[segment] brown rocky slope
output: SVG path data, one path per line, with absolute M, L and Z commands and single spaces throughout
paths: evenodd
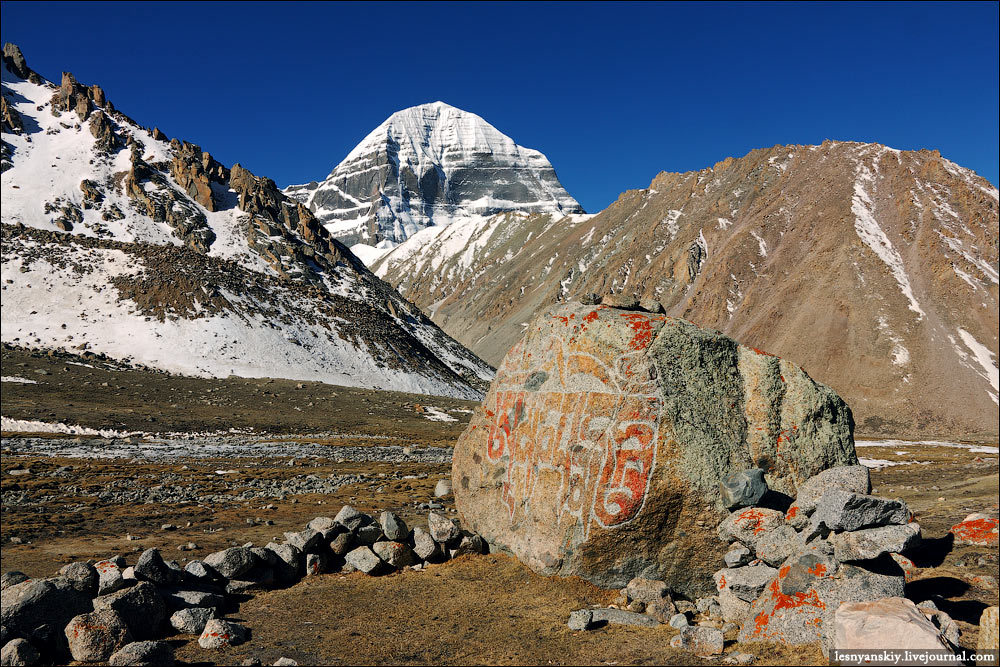
M 474 228 L 449 228 L 416 252 L 404 243 L 373 266 L 373 271 L 430 314 L 434 321 L 493 364 L 520 338 L 531 316 L 554 303 L 577 299 L 589 292 L 633 295 L 661 300 L 668 312 L 800 364 L 811 376 L 833 388 L 851 404 L 861 433 L 996 440 L 997 435 L 998 193 L 988 181 L 930 151 L 898 151 L 879 145 L 825 141 L 821 146 L 778 146 L 727 159 L 701 172 L 660 173 L 646 189 L 625 192 L 603 212 L 589 219 L 505 214 Z

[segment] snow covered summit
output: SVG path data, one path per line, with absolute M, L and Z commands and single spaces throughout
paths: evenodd
M 440 102 L 411 107 L 394 113 L 359 143 L 323 182 L 289 186 L 284 193 L 305 204 L 337 239 L 356 248 L 361 258 L 368 263 L 382 253 L 373 252 L 375 247 L 387 250 L 425 228 L 486 217 L 509 211 L 563 214 L 583 212 L 578 202 L 562 187 L 550 162 L 541 152 L 522 147 L 477 115 Z

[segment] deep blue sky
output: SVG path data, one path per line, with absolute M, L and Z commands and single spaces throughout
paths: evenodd
M 903 149 L 938 148 L 945 156 L 998 183 L 998 3 L 780 4 L 505 4 L 137 3 L 60 3 L 4 1 L 0 38 L 20 44 L 31 67 L 57 82 L 62 69 L 72 71 L 82 83 L 100 83 L 116 106 L 139 122 L 199 144 L 226 164 L 237 162 L 284 185 L 321 179 L 371 130 L 395 110 L 438 99 L 478 114 L 522 145 L 540 150 L 548 156 L 566 188 L 591 212 L 602 209 L 626 189 L 647 186 L 657 172 L 701 169 L 729 156 L 780 143 L 818 143 L 825 139 L 875 141 Z

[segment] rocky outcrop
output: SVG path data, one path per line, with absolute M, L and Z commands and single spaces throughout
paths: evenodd
M 673 590 L 692 596 L 709 588 L 710 562 L 723 556 L 722 548 L 702 527 L 716 525 L 723 510 L 718 485 L 734 469 L 762 468 L 771 490 L 793 496 L 798 485 L 828 467 L 856 463 L 851 412 L 838 396 L 791 363 L 741 345 L 719 333 L 700 329 L 685 321 L 646 312 L 570 304 L 536 317 L 519 343 L 505 357 L 485 401 L 456 445 L 452 475 L 456 504 L 465 525 L 543 574 L 578 575 L 602 586 L 621 587 L 636 575 L 666 581 Z
M 186 194 L 210 211 L 218 210 L 212 192 L 212 182 L 224 185 L 228 177 L 228 171 L 208 153 L 203 151 L 196 145 L 186 142 L 181 143 L 175 140 L 170 144 L 179 146 L 175 150 L 171 164 L 170 173 Z
M 91 132 L 95 138 L 95 144 L 98 150 L 104 153 L 108 154 L 118 150 L 121 146 L 121 142 L 114 130 L 114 126 L 108 119 L 104 112 L 100 110 L 96 110 L 90 117 L 89 126 Z
M 23 124 L 20 117 L 10 104 L 8 104 L 6 97 L 0 98 L 0 122 L 2 122 L 2 128 L 3 132 L 7 132 L 15 134 L 23 134 Z
M 3 62 L 9 71 L 23 79 L 25 79 L 37 84 L 42 82 L 41 77 L 35 72 L 27 66 L 26 61 L 20 49 L 17 45 L 10 43 L 5 43 L 3 47 Z

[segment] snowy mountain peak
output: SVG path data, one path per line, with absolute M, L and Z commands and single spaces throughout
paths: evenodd
M 508 211 L 532 213 L 581 213 L 580 204 L 560 185 L 552 165 L 541 152 L 522 147 L 477 115 L 439 101 L 399 110 L 368 134 L 322 182 L 288 187 L 285 193 L 307 205 L 334 236 L 363 252 L 377 246 L 387 250 L 427 227 L 479 219 Z

